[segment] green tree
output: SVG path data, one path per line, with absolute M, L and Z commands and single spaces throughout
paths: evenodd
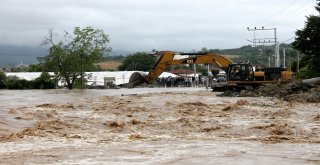
M 153 56 L 143 52 L 137 52 L 124 58 L 122 65 L 121 65 L 117 68 L 122 71 L 127 70 L 131 71 L 134 70 L 144 71 L 148 71 L 153 68 L 154 65 L 156 61 L 156 57 Z
M 74 88 L 75 83 L 80 80 L 82 89 L 85 79 L 84 71 L 91 71 L 96 69 L 95 63 L 101 58 L 108 52 L 112 49 L 106 45 L 110 42 L 108 35 L 104 34 L 103 30 L 98 29 L 94 29 L 91 27 L 87 27 L 82 29 L 76 26 L 72 35 L 66 32 L 65 33 L 65 42 L 61 41 L 56 44 L 53 40 L 53 33 L 51 28 L 48 35 L 44 42 L 46 44 L 50 44 L 49 54 L 47 56 L 39 58 L 41 66 L 43 66 L 45 71 L 52 71 L 55 73 L 57 80 L 62 80 L 66 83 L 68 88 L 70 89 Z
M 208 47 L 203 47 L 201 50 L 201 52 L 205 53 L 208 52 L 209 52 L 207 48 Z
M 297 30 L 296 32 L 296 36 L 295 40 L 292 44 L 294 48 L 298 50 L 305 55 L 302 60 L 307 62 L 305 66 L 304 67 L 306 68 L 302 68 L 303 72 L 301 73 L 303 78 L 307 78 L 320 76 L 320 23 L 320 16 L 310 15 L 311 16 L 307 16 L 307 19 L 305 23 L 305 27 L 301 30 Z M 316 7 L 315 7 L 318 12 L 320 13 L 320 2 L 318 2 Z
M 32 64 L 30 65 L 29 66 L 29 67 L 27 71 L 30 72 L 41 72 L 42 70 L 41 65 L 39 64 Z

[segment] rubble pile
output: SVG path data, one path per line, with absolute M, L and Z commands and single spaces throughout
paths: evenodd
M 286 101 L 290 101 L 305 102 L 315 103 L 320 102 L 320 81 L 318 81 L 310 83 L 307 81 L 296 81 L 291 83 L 283 84 L 268 84 L 255 89 L 249 89 L 238 91 L 226 91 L 221 95 L 224 96 L 230 96 L 235 97 L 233 96 L 246 97 L 274 97 L 282 99 Z

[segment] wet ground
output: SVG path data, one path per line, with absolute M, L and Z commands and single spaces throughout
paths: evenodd
M 168 164 L 172 165 L 181 164 L 292 164 L 320 164 L 320 108 L 319 103 L 304 103 L 290 102 L 268 97 L 217 97 L 215 93 L 203 88 L 137 88 L 133 89 L 68 91 L 64 90 L 50 90 L 0 91 L 0 106 L 1 110 L 0 123 L 0 164 Z

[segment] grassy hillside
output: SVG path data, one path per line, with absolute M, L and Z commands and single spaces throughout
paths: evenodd
M 100 66 L 103 70 L 114 70 L 114 71 L 118 70 L 118 68 L 122 63 L 122 61 L 120 60 L 110 60 L 102 62 L 101 62 L 96 65 Z
M 235 62 L 249 62 L 255 65 L 261 65 L 268 66 L 269 60 L 270 57 L 271 63 L 272 66 L 274 63 L 274 46 L 262 46 L 264 45 L 253 47 L 249 45 L 248 46 L 244 46 L 239 48 L 231 49 L 214 49 L 216 50 L 211 49 L 208 51 L 212 51 L 219 54 L 226 55 L 230 58 Z M 282 44 L 279 46 L 280 52 L 279 50 L 281 63 L 282 65 L 283 57 L 283 50 L 285 49 L 286 55 L 286 59 L 287 65 L 290 57 L 290 62 L 296 61 L 297 55 L 297 51 L 292 48 L 290 44 Z

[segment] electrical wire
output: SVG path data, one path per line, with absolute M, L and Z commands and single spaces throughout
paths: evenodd
M 287 8 L 288 13 L 289 12 L 292 11 L 291 13 L 281 17 L 280 16 L 281 11 L 276 14 L 279 17 L 276 17 L 272 20 L 271 20 L 267 23 L 263 25 L 266 26 L 273 24 L 285 24 L 291 20 L 291 18 L 295 18 L 303 13 L 304 13 L 305 16 L 306 11 L 310 10 L 311 9 L 310 6 L 314 7 L 314 1 L 312 0 L 308 0 L 306 1 L 300 5 L 299 5 L 300 7 L 298 8 L 289 10 L 289 8 Z M 286 43 L 290 41 L 296 37 L 294 36 L 284 41 L 280 42 L 281 43 Z M 294 1 L 290 4 L 292 5 L 296 3 L 298 1 Z M 285 13 L 285 12 L 281 12 L 283 13 Z
M 295 38 L 297 36 L 294 36 L 284 41 L 280 42 L 281 43 L 286 43 L 291 40 Z
M 286 23 L 288 22 L 290 18 L 294 18 L 299 15 L 303 13 L 305 16 L 305 11 L 310 10 L 310 6 L 308 6 L 312 4 L 310 2 L 314 3 L 311 1 L 313 0 L 309 0 L 308 2 L 303 5 L 303 7 L 302 7 L 294 12 L 294 13 L 291 14 L 286 16 L 287 17 L 283 17 L 283 18 L 276 21 L 274 22 L 277 23 Z M 312 7 L 314 7 L 313 5 Z
M 274 23 L 272 24 L 279 24 L 285 22 L 283 21 L 287 21 L 291 18 L 296 18 L 296 16 L 302 14 L 300 13 L 304 13 L 306 10 L 310 9 L 310 8 L 309 4 L 311 4 L 310 2 L 314 1 L 313 0 L 309 0 L 307 1 L 301 5 L 298 9 L 294 9 L 292 12 L 277 19 L 275 19 L 268 24 Z
M 265 25 L 262 23 L 269 21 L 273 18 L 279 16 L 279 15 L 287 10 L 299 0 L 293 0 L 290 4 L 285 6 L 285 7 L 282 8 L 277 12 L 271 16 L 257 23 L 257 25 Z

